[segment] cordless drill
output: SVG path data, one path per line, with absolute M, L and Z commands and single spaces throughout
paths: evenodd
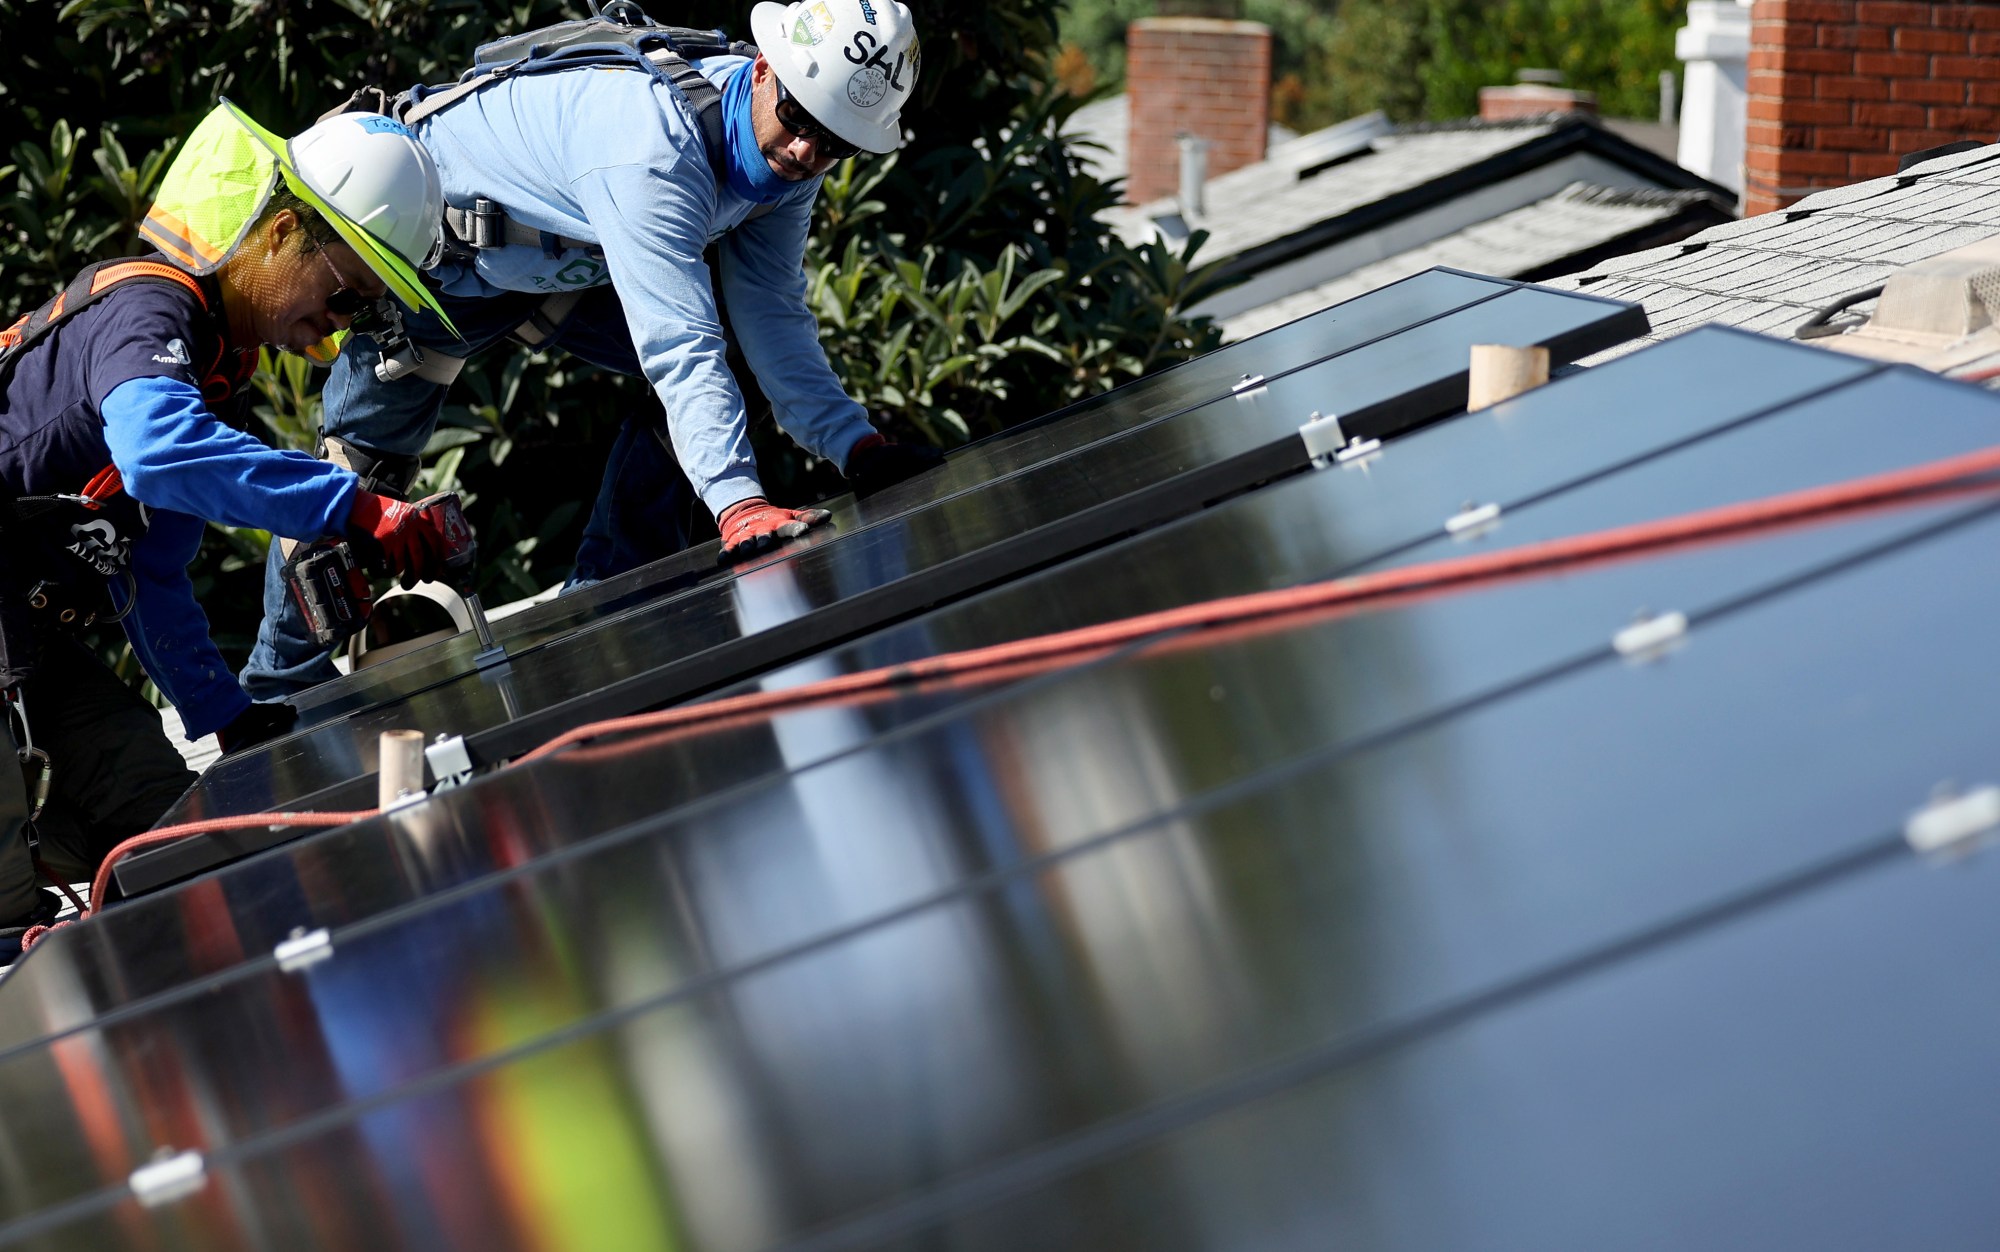
M 298 547 L 283 568 L 286 584 L 300 607 L 315 643 L 328 648 L 359 632 L 366 625 L 374 604 L 373 588 L 348 539 L 328 538 Z M 431 515 L 449 545 L 443 581 L 476 607 L 478 601 L 471 593 L 477 547 L 457 494 L 443 491 L 416 503 L 416 510 Z M 476 626 L 485 627 L 483 612 L 475 608 Z M 480 630 L 483 645 L 489 632 Z

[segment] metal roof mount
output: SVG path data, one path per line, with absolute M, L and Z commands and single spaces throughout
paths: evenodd
M 1796 332 L 1798 337 L 1835 351 L 1877 360 L 1912 364 L 1940 373 L 2000 353 L 2000 327 L 1996 327 L 1995 311 L 2000 309 L 2000 234 L 1914 263 L 1888 277 L 1867 320 L 1840 333 L 1830 333 L 1826 316 L 1816 317 Z

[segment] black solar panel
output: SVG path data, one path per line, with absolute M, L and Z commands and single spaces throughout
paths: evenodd
M 1464 406 L 1468 348 L 1500 338 L 1553 343 L 1567 356 L 1630 332 L 1633 309 L 1522 287 L 1383 336 L 1267 384 L 1082 446 L 1068 454 L 844 533 L 839 528 L 760 570 L 667 596 L 514 657 L 506 674 L 464 671 L 440 682 L 403 676 L 413 687 L 351 716 L 232 760 L 212 771 L 167 820 L 309 803 L 336 809 L 368 803 L 377 735 L 391 727 L 462 736 L 477 763 L 506 759 L 577 723 L 686 699 L 1118 537 L 1163 522 L 1304 466 L 1308 458 L 1296 430 L 1318 408 L 1338 406 L 1352 436 L 1385 436 Z
M 750 685 L 779 686 L 1105 620 L 1118 615 L 1349 572 L 1425 542 L 1466 497 L 1503 503 L 1510 511 L 1616 467 L 1784 409 L 1784 404 L 1873 372 L 1870 366 L 1814 351 L 1784 348 L 1754 336 L 1716 329 L 1645 351 L 1611 369 L 1578 376 L 1495 411 L 1427 430 L 1364 464 L 1299 481 L 966 601 Z M 575 806 L 552 833 L 570 840 L 775 769 L 794 768 L 851 747 L 845 740 L 778 758 L 740 736 L 716 736 L 679 749 L 689 758 L 659 770 L 650 789 L 629 795 L 608 787 L 592 790 L 608 815 Z M 415 885 L 402 868 L 427 854 L 395 843 L 355 845 L 352 831 L 317 841 L 349 887 L 388 874 L 389 881 L 368 885 L 397 901 Z M 228 906 L 241 927 L 289 895 L 294 874 L 322 882 L 325 870 L 277 866 L 265 874 L 243 866 L 218 885 L 251 904 Z M 175 875 L 181 850 L 169 848 L 132 857 L 127 875 L 143 886 Z M 1681 404 L 1629 415 L 1617 397 L 1681 380 Z M 894 726 L 979 694 L 975 691 L 895 705 L 884 714 Z M 290 832 L 231 832 L 214 838 L 234 853 L 291 836 Z M 245 934 L 252 951 L 268 949 L 291 926 L 288 920 L 274 933 Z M 139 925 L 144 905 L 112 913 L 103 926 Z M 163 985 L 136 970 L 124 972 L 127 989 Z M 162 944 L 150 930 L 147 941 L 131 945 L 157 956 Z M 1199 563 L 1181 559 L 1191 549 L 1213 554 Z M 396 826 L 358 827 L 387 839 Z M 348 911 L 368 908 L 345 892 Z
M 2000 1137 L 1974 1098 L 1990 1049 L 1981 991 L 1994 977 L 1990 865 L 1934 868 L 1905 851 L 1899 827 L 1942 779 L 1988 779 L 2000 705 L 1986 688 L 2000 499 L 1968 493 L 1340 614 L 1163 638 L 1067 669 L 791 712 L 696 737 L 609 742 L 494 775 L 395 815 L 305 840 L 56 934 L 0 987 L 1 1241 L 58 1234 L 65 1247 L 1299 1247 L 1732 1246 L 1979 1246 L 1995 1216 L 1982 1177 L 1936 1165 L 1990 1158 Z M 765 674 L 773 687 L 1232 593 L 1510 548 L 1924 462 L 2000 442 L 2000 399 L 1971 388 L 1729 332 L 1682 338 L 1391 445 L 1370 461 L 1296 475 Z M 200 1194 L 141 1211 L 124 1180 L 158 1148 L 202 1150 Z M 1625 657 L 1609 641 L 1640 609 L 1684 611 L 1692 626 L 1677 647 Z M 782 615 L 801 581 L 784 563 L 737 581 L 740 612 Z M 324 926 L 331 951 L 288 970 L 260 955 L 293 929 Z M 1497 526 L 1446 531 L 1447 516 L 1500 503 Z
M 1048 461 L 1057 460 L 1089 444 L 1230 395 L 1246 378 L 1282 376 L 1398 331 L 1512 291 L 1521 285 L 1440 268 L 1431 270 L 1133 382 L 955 452 L 944 469 L 864 501 L 839 500 L 837 530 L 889 517 Z M 581 625 L 700 581 L 728 576 L 716 567 L 713 542 L 496 623 L 496 636 L 515 650 L 549 641 Z M 406 693 L 418 682 L 456 675 L 471 665 L 473 640 L 460 640 L 311 689 L 297 701 L 310 720 L 361 707 Z

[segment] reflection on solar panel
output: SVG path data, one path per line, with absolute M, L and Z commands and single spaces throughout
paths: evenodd
M 735 673 L 724 692 L 801 691 L 823 679 L 1234 595 L 1369 573 L 1431 578 L 1367 609 L 1318 607 L 1157 634 L 1066 661 L 590 744 L 485 777 L 394 814 L 295 842 L 54 935 L 0 987 L 0 1237 L 81 1247 L 854 1248 L 1638 1247 L 1700 1246 L 1977 1247 L 1997 1216 L 1981 1171 L 1931 1167 L 1989 1158 L 2000 1138 L 1982 1104 L 2000 927 L 1990 855 L 1942 871 L 1908 852 L 1901 824 L 1941 780 L 1990 778 L 2000 710 L 1989 686 L 2000 498 L 1962 483 L 1855 512 L 1443 589 L 1438 565 L 1931 462 L 1993 444 L 2000 399 L 1980 390 L 1735 332 L 1705 331 L 1651 348 L 1499 406 L 1406 435 L 1370 458 L 1284 476 L 756 673 Z M 732 581 L 734 611 L 755 626 L 893 564 L 859 540 L 893 519 Z M 1639 609 L 1687 621 L 1640 647 L 1624 629 Z

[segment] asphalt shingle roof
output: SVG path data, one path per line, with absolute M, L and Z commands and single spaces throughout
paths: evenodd
M 1652 323 L 1652 332 L 1584 362 L 1607 360 L 1704 324 L 1719 323 L 1785 336 L 1824 305 L 1843 296 L 1878 285 L 1903 266 L 2000 234 L 2000 144 L 1930 160 L 1903 173 L 1818 193 L 1784 210 L 1713 227 L 1678 243 L 1617 258 L 1578 274 L 1552 280 L 1547 285 L 1642 303 Z
M 1502 277 L 1523 276 L 1680 217 L 1692 207 L 1713 202 L 1706 192 L 1617 190 L 1575 183 L 1553 196 L 1401 254 L 1355 270 L 1329 282 L 1233 317 L 1222 323 L 1227 340 L 1244 338 L 1439 265 Z
M 1375 138 L 1372 150 L 1311 176 L 1300 176 L 1318 157 L 1317 133 L 1273 148 L 1266 161 L 1210 179 L 1204 189 L 1206 215 L 1195 224 L 1211 234 L 1199 257 L 1205 261 L 1217 261 L 1287 237 L 1313 225 L 1422 186 L 1554 132 L 1560 123 L 1547 118 L 1503 123 L 1470 122 L 1403 129 Z M 1106 213 L 1104 219 L 1129 241 L 1141 242 L 1153 236 L 1153 219 L 1180 211 L 1176 199 L 1167 198 Z

